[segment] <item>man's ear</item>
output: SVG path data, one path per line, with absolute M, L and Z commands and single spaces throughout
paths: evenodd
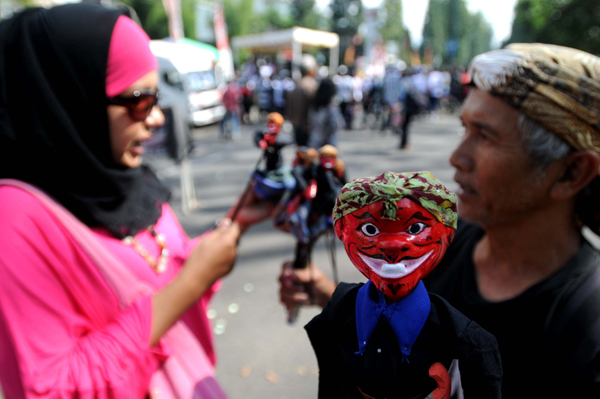
M 594 178 L 598 176 L 600 165 L 600 155 L 594 151 L 588 150 L 583 151 L 576 151 L 566 156 L 562 162 L 562 171 L 552 187 L 551 192 L 551 197 L 555 199 L 564 199 L 573 198 L 589 184 Z

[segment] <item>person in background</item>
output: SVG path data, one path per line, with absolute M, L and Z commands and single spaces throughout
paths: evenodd
M 221 137 L 230 136 L 234 139 L 238 139 L 240 136 L 240 107 L 243 100 L 243 95 L 236 80 L 232 79 L 228 84 L 223 96 L 223 103 L 226 109 L 226 112 L 219 124 Z M 229 125 L 229 131 L 226 131 L 226 125 Z
M 427 107 L 429 103 L 428 98 L 423 92 L 419 90 L 415 83 L 414 79 L 415 75 L 410 70 L 406 70 L 404 75 L 400 81 L 400 92 L 399 99 L 402 106 L 402 120 L 400 138 L 399 149 L 403 150 L 407 150 L 410 148 L 409 143 L 409 128 L 414 117 Z
M 445 77 L 443 72 L 433 69 L 427 76 L 428 80 L 427 83 L 429 98 L 429 110 L 433 112 L 432 116 L 438 117 L 438 111 L 440 107 L 440 99 L 444 96 L 445 84 Z
M 231 272 L 236 256 L 236 244 L 242 231 L 249 226 L 245 207 L 236 222 L 226 219 L 215 229 L 192 241 L 185 233 L 168 203 L 170 194 L 150 169 L 142 165 L 143 144 L 165 120 L 157 105 L 158 65 L 150 50 L 147 34 L 121 11 L 108 9 L 98 4 L 80 3 L 54 7 L 27 9 L 0 23 L 0 221 L 0 382 L 6 398 L 99 398 L 196 397 L 225 399 L 225 395 L 214 376 L 215 354 L 206 310 L 221 278 Z
M 290 76 L 290 71 L 287 69 L 282 69 L 276 78 L 272 82 L 273 91 L 273 95 L 274 111 L 286 117 L 285 112 L 285 108 L 287 93 L 294 89 L 294 83 Z
M 353 108 L 354 98 L 353 77 L 349 75 L 349 71 L 347 65 L 340 65 L 338 68 L 338 74 L 335 76 L 333 81 L 337 88 L 337 94 L 339 98 L 339 103 L 340 111 L 344 120 L 344 127 L 347 131 L 352 129 L 354 112 Z
M 400 110 L 400 100 L 402 89 L 401 80 L 403 76 L 403 72 L 398 68 L 396 64 L 389 64 L 386 68 L 386 72 L 383 79 L 382 86 L 382 104 L 384 111 L 384 117 L 382 121 L 381 130 L 382 132 L 391 126 L 394 118 L 397 117 Z
M 503 366 L 503 398 L 553 398 L 600 397 L 600 268 L 600 253 L 582 236 L 583 226 L 600 235 L 600 127 L 600 58 L 571 48 L 539 44 L 511 44 L 507 48 L 482 54 L 472 61 L 469 71 L 473 84 L 462 109 L 463 139 L 450 158 L 458 185 L 460 219 L 455 238 L 440 265 L 424 281 L 428 290 L 439 295 L 498 339 Z M 285 268 L 280 277 L 281 284 L 280 299 L 287 307 L 308 302 L 309 296 L 298 288 L 311 279 L 305 272 Z M 312 266 L 314 297 L 322 305 L 334 289 L 333 282 Z M 460 398 L 461 388 L 455 385 L 453 392 Z
M 336 87 L 332 80 L 328 78 L 323 78 L 320 83 L 314 99 L 314 111 L 312 115 L 312 128 L 309 141 L 309 148 L 320 148 L 327 144 L 337 147 L 337 131 L 341 118 L 339 107 L 333 102 L 336 92 Z
M 240 119 L 241 122 L 248 124 L 250 123 L 250 116 L 251 108 L 254 102 L 254 94 L 255 82 L 251 79 L 242 78 L 239 82 L 240 84 L 240 91 L 242 95 L 242 115 Z
M 300 82 L 296 85 L 294 89 L 287 93 L 286 102 L 286 110 L 285 114 L 287 118 L 291 123 L 294 129 L 295 142 L 299 146 L 304 146 L 308 145 L 311 124 L 310 126 L 309 112 L 311 108 L 318 85 L 316 78 L 318 65 L 315 58 L 308 54 L 304 54 L 301 62 L 300 71 L 302 75 Z

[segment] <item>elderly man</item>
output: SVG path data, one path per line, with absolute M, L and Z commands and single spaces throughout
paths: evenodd
M 464 105 L 461 117 L 464 127 L 463 140 L 450 158 L 458 185 L 459 211 L 463 220 L 443 261 L 426 280 L 427 289 L 442 296 L 467 316 L 496 336 L 500 348 L 504 370 L 503 393 L 504 398 L 543 398 L 600 397 L 600 255 L 581 235 L 583 224 L 600 233 L 600 177 L 600 59 L 587 53 L 563 47 L 535 44 L 513 44 L 504 49 L 483 54 L 475 58 L 469 68 L 474 85 Z M 305 275 L 283 268 L 281 297 L 285 304 L 308 299 L 295 289 L 293 283 L 307 280 Z M 322 304 L 334 288 L 322 274 L 313 272 L 318 301 Z

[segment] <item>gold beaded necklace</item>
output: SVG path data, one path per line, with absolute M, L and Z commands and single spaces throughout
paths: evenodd
M 151 226 L 147 229 L 155 239 L 160 248 L 160 255 L 157 261 L 154 257 L 153 257 L 137 242 L 133 236 L 127 236 L 122 240 L 124 244 L 132 246 L 158 274 L 162 273 L 166 271 L 168 259 L 169 251 L 166 247 L 166 237 L 162 234 L 158 234 L 154 228 L 154 226 Z

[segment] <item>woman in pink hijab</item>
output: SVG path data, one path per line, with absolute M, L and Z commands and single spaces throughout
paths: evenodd
M 231 272 L 236 255 L 236 243 L 245 225 L 226 220 L 200 240 L 189 240 L 167 202 L 169 194 L 151 171 L 141 164 L 144 141 L 152 136 L 151 129 L 162 124 L 164 119 L 157 103 L 157 63 L 149 49 L 147 34 L 123 13 L 90 3 L 61 6 L 50 9 L 29 9 L 0 24 L 0 221 L 0 383 L 7 398 L 220 398 L 226 397 L 214 377 L 215 359 L 206 308 L 220 278 Z

